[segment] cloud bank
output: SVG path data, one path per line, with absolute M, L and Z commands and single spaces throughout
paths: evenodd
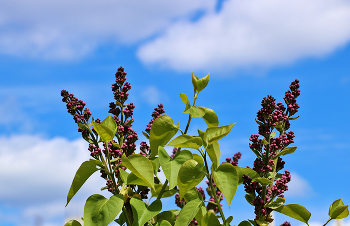
M 214 0 L 172 1 L 153 0 L 147 1 L 135 1 L 137 0 L 123 1 L 108 0 L 102 1 L 85 1 L 81 0 L 71 1 L 67 0 L 57 1 L 31 0 L 0 1 L 0 53 L 5 54 L 19 56 L 40 58 L 58 60 L 70 60 L 82 57 L 94 50 L 100 45 L 111 41 L 118 44 L 130 44 L 151 36 L 168 26 L 172 21 L 190 17 L 198 11 L 207 11 L 213 8 L 215 4 Z
M 157 65 L 174 69 L 180 71 L 196 70 L 200 69 L 209 70 L 218 70 L 249 67 L 267 67 L 288 64 L 307 57 L 322 57 L 343 46 L 350 40 L 350 2 L 343 0 L 312 0 L 308 1 L 296 0 L 292 1 L 284 0 L 249 0 L 245 1 L 232 0 L 224 2 L 222 10 L 218 13 L 212 12 L 195 22 L 181 21 L 170 26 L 164 33 L 154 40 L 140 47 L 138 51 L 138 57 L 143 63 Z

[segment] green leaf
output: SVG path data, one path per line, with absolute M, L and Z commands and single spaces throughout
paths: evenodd
M 189 113 L 194 117 L 199 118 L 204 116 L 205 114 L 205 109 L 203 109 L 203 107 L 192 106 L 189 110 Z
M 154 169 L 154 174 L 155 176 L 158 172 L 159 167 L 160 168 L 159 158 L 154 158 L 149 160 L 153 161 L 152 162 Z
M 198 133 L 200 138 L 201 136 L 203 143 L 204 147 L 207 147 L 207 142 L 206 144 L 205 140 L 203 140 L 205 132 L 198 129 Z
M 99 160 L 94 159 L 90 159 L 88 160 L 92 162 L 97 166 L 98 166 L 102 168 L 104 168 L 104 167 L 103 163 Z
M 252 226 L 252 225 L 248 220 L 247 222 L 246 220 L 241 222 L 237 225 L 240 226 Z
M 64 226 L 81 226 L 81 225 L 78 221 L 74 220 L 71 220 L 67 222 Z
M 263 220 L 256 220 L 257 225 L 262 226 L 268 226 L 269 224 L 269 223 Z
M 209 145 L 219 140 L 227 135 L 231 130 L 235 124 L 236 123 L 220 127 L 213 127 L 207 128 L 203 137 L 203 140 Z
M 296 147 L 287 147 L 285 148 L 276 155 L 273 159 L 277 159 L 279 156 L 284 155 L 290 154 L 294 152 L 296 152 L 294 151 L 298 148 Z
M 203 197 L 202 196 L 198 191 L 196 187 L 194 187 L 188 191 L 184 196 L 184 198 L 187 203 L 195 199 L 198 199 L 203 200 Z
M 138 177 L 133 173 L 131 172 L 130 174 L 125 171 L 124 170 L 120 168 L 120 174 L 121 178 L 125 184 L 130 185 L 139 185 L 148 187 L 149 185 L 149 183 Z
M 148 140 L 150 136 L 149 135 L 149 134 L 144 131 L 142 131 L 143 134 Z
M 160 200 L 158 199 L 154 201 L 151 205 L 147 206 L 146 206 L 145 202 L 138 198 L 133 197 L 130 201 L 130 204 L 132 208 L 134 220 L 133 226 L 141 226 L 147 222 L 153 217 L 157 215 L 161 210 L 162 208 L 162 204 Z
M 170 158 L 166 151 L 163 147 L 159 146 L 158 151 L 160 164 L 165 175 L 169 182 L 169 188 L 173 188 L 177 185 L 177 181 L 178 173 L 182 164 L 188 160 L 192 159 L 193 157 L 192 153 L 190 151 L 186 150 L 182 150 L 175 155 L 173 159 Z
M 332 203 L 329 209 L 329 215 L 331 219 L 341 219 L 346 218 L 349 214 L 348 205 L 344 205 L 342 198 L 337 200 Z
M 266 186 L 267 185 L 272 184 L 272 181 L 268 180 L 270 179 L 259 177 L 255 178 L 251 181 L 256 181 L 260 183 L 262 186 Z
M 202 226 L 221 226 L 220 222 L 219 221 L 215 215 L 215 214 L 211 212 L 207 212 L 203 217 L 201 223 Z
M 282 206 L 285 202 L 285 198 L 283 197 L 277 197 L 277 199 L 276 200 L 266 204 L 265 207 L 267 207 L 271 209 L 276 209 Z
M 153 175 L 154 175 L 153 165 L 151 161 L 142 155 L 138 154 L 134 154 L 127 157 L 123 153 L 122 158 L 122 165 L 126 167 L 134 174 L 148 184 L 148 186 L 154 189 L 154 179 Z M 130 174 L 127 178 L 129 179 Z
M 86 181 L 92 174 L 98 170 L 97 166 L 96 168 L 96 163 L 91 161 L 87 161 L 83 162 L 77 171 L 72 182 L 70 189 L 67 196 L 67 202 L 66 207 L 72 198 L 78 191 Z
M 198 93 L 204 89 L 207 85 L 209 81 L 209 74 L 206 76 L 200 79 L 198 79 L 198 77 L 193 74 L 193 71 L 192 74 L 192 82 L 194 89 L 195 92 Z
M 198 162 L 199 165 L 201 170 L 203 170 L 205 165 L 204 166 L 204 161 L 202 157 L 200 155 L 196 154 L 191 154 L 193 155 L 193 159 Z
M 255 198 L 256 197 L 252 194 L 249 193 L 245 195 L 245 198 L 248 203 L 254 206 L 252 202 Z
M 121 210 L 124 204 L 124 198 L 120 195 L 112 195 L 109 200 L 103 196 L 99 194 L 94 194 L 87 199 L 84 209 L 84 226 L 106 226 L 114 220 Z
M 160 222 L 159 226 L 172 226 L 172 224 L 165 220 L 164 220 L 160 221 Z
M 308 220 L 310 219 L 311 215 L 311 213 L 304 207 L 298 204 L 291 204 L 287 205 L 284 205 L 274 210 L 276 211 L 283 214 L 298 220 L 307 224 L 308 226 Z
M 196 215 L 203 203 L 204 202 L 199 199 L 195 199 L 186 204 L 180 212 L 175 223 L 175 226 L 182 226 L 189 225 L 189 224 Z
M 159 194 L 163 186 L 163 184 L 155 184 L 155 189 L 151 189 L 152 198 L 153 197 L 158 197 Z M 166 188 L 162 196 L 163 198 L 168 197 L 170 197 L 177 193 L 178 191 L 174 189 L 170 190 L 169 191 L 169 186 L 166 186 Z
M 210 145 L 205 149 L 207 154 L 208 154 L 211 160 L 214 167 L 214 169 L 218 169 L 217 168 L 220 163 L 220 154 L 221 156 L 219 144 L 218 142 L 214 142 L 214 143 Z
M 202 166 L 196 161 L 192 159 L 191 159 L 182 164 L 182 165 L 179 171 L 177 180 L 178 182 L 180 197 L 181 199 L 187 192 L 187 191 L 199 184 L 203 179 L 205 175 L 205 174 L 202 170 Z
M 181 99 L 186 105 L 184 112 L 185 113 L 189 113 L 189 111 L 188 111 L 191 107 L 190 101 L 188 99 L 186 94 L 182 93 L 180 93 L 180 97 Z
M 115 136 L 115 132 L 109 128 L 105 125 L 101 123 L 97 123 L 93 121 L 91 123 L 93 127 L 98 134 L 101 138 L 102 141 L 106 143 L 109 141 L 113 140 L 114 136 Z
M 234 167 L 237 171 L 239 175 L 239 183 L 237 184 L 243 184 L 243 180 L 242 176 L 245 174 L 249 176 L 252 180 L 253 179 L 260 177 L 258 173 L 252 169 L 250 168 L 235 166 Z
M 188 148 L 197 149 L 202 146 L 202 138 L 198 137 L 193 137 L 189 135 L 185 134 L 184 134 L 177 137 L 168 143 L 166 146 L 170 146 L 184 148 Z
M 203 116 L 202 117 L 206 123 L 208 127 L 218 127 L 219 123 L 219 122 L 218 118 L 216 114 L 213 110 L 208 108 L 203 107 L 201 107 L 205 109 L 205 115 Z
M 178 129 L 174 124 L 174 123 L 171 117 L 167 115 L 164 114 L 160 116 L 153 122 L 153 124 L 151 128 L 149 140 L 150 140 L 151 156 L 154 157 L 158 154 L 158 147 L 166 145 L 175 134 L 177 133 Z
M 117 131 L 117 125 L 115 121 L 111 115 L 109 115 L 100 123 L 105 126 L 114 132 L 114 135 Z
M 237 189 L 238 183 L 239 177 L 238 179 L 238 174 L 233 165 L 229 163 L 222 163 L 217 169 L 216 171 L 212 172 L 212 174 L 214 181 L 216 185 L 224 195 L 229 207 L 229 208 Z
M 289 117 L 289 120 L 295 120 L 301 116 L 296 116 L 298 117 Z
M 156 218 L 158 222 L 161 221 L 165 220 L 171 223 L 172 226 L 175 223 L 176 219 L 176 215 L 171 211 L 164 211 L 160 213 L 156 216 Z

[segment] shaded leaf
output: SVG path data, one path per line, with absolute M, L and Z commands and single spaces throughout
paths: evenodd
M 219 221 L 215 215 L 215 214 L 209 211 L 209 212 L 206 213 L 203 217 L 201 223 L 202 226 L 221 226 L 221 225 Z
M 237 171 L 239 175 L 239 183 L 237 184 L 242 184 L 243 182 L 243 178 L 241 177 L 245 174 L 247 175 L 252 179 L 254 179 L 260 177 L 258 173 L 252 169 L 244 167 L 234 166 L 234 167 Z
M 169 182 L 169 188 L 173 188 L 177 185 L 177 181 L 178 173 L 182 164 L 188 160 L 193 158 L 193 156 L 191 152 L 187 150 L 182 150 L 175 155 L 173 159 L 170 158 L 166 151 L 163 147 L 159 146 L 159 161 L 163 171 L 165 175 Z
M 337 200 L 332 203 L 329 209 L 329 215 L 331 219 L 341 219 L 346 218 L 349 214 L 348 205 L 344 205 L 342 198 Z
M 152 198 L 153 197 L 158 197 L 159 194 L 163 186 L 163 184 L 155 184 L 155 189 L 151 189 Z M 166 186 L 166 188 L 162 196 L 163 198 L 168 197 L 170 197 L 177 193 L 178 191 L 174 189 L 169 190 L 169 186 Z
M 285 198 L 283 197 L 277 197 L 277 199 L 276 200 L 266 204 L 265 207 L 267 207 L 271 209 L 275 209 L 281 207 L 285 202 Z
M 186 204 L 180 212 L 175 223 L 175 226 L 182 226 L 189 225 L 189 224 L 196 215 L 203 203 L 200 199 L 195 199 Z
M 206 174 L 202 171 L 202 167 L 198 164 L 198 162 L 192 159 L 191 159 L 182 164 L 178 174 L 178 178 L 177 178 L 180 196 L 182 198 L 187 192 L 189 190 L 199 184 L 203 179 L 205 175 Z
M 81 225 L 78 221 L 74 220 L 71 220 L 67 222 L 64 226 L 81 226 Z
M 220 154 L 221 156 L 219 144 L 218 142 L 214 142 L 214 143 L 210 145 L 205 149 L 211 160 L 215 170 L 216 169 L 220 163 Z
M 241 222 L 237 225 L 240 226 L 252 226 L 252 224 L 248 221 L 246 220 Z
M 154 201 L 151 205 L 147 206 L 146 206 L 145 202 L 138 198 L 137 198 L 132 197 L 130 201 L 130 204 L 132 208 L 134 220 L 133 226 L 141 226 L 151 219 L 151 218 L 155 216 L 160 212 L 162 208 L 162 204 L 160 200 L 158 199 Z
M 256 181 L 260 183 L 262 186 L 266 186 L 267 185 L 272 184 L 272 181 L 268 180 L 270 179 L 259 177 L 255 178 L 251 181 Z
M 103 196 L 98 194 L 94 194 L 88 198 L 84 207 L 84 226 L 106 226 L 114 220 L 121 210 L 124 204 L 124 198 L 120 195 L 112 195 L 109 200 Z
M 208 108 L 203 107 L 201 107 L 205 109 L 205 115 L 203 116 L 202 117 L 206 123 L 208 127 L 217 127 L 219 126 L 219 122 L 218 118 L 216 114 L 213 110 Z
M 158 222 L 161 221 L 165 220 L 172 224 L 173 225 L 175 223 L 176 219 L 176 215 L 171 211 L 164 211 L 160 213 L 156 216 Z

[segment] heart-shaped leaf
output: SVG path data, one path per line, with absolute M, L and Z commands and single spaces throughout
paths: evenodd
M 202 146 L 202 138 L 198 137 L 194 137 L 186 134 L 184 134 L 177 137 L 168 143 L 166 146 L 170 146 L 184 148 L 188 148 L 197 149 Z
M 311 215 L 311 213 L 304 207 L 298 204 L 291 204 L 287 205 L 284 205 L 274 210 L 276 211 L 283 214 L 298 220 L 307 224 L 308 226 L 308 220 L 310 219 Z
M 120 195 L 112 195 L 109 200 L 103 196 L 98 194 L 94 194 L 88 198 L 84 207 L 84 226 L 106 226 L 114 220 L 121 210 L 124 204 L 124 198 Z
M 101 123 L 101 124 L 106 126 L 107 127 L 115 133 L 117 132 L 117 125 L 115 121 L 111 115 L 108 115 Z
M 207 128 L 203 137 L 203 140 L 209 145 L 219 140 L 227 135 L 231 130 L 235 124 L 236 123 L 220 127 L 211 127 Z
M 178 182 L 180 197 L 181 199 L 187 192 L 187 191 L 199 184 L 203 179 L 205 175 L 205 174 L 202 170 L 202 166 L 196 161 L 193 159 L 189 159 L 191 160 L 186 161 L 181 167 L 179 171 L 177 180 Z
M 173 121 L 171 117 L 167 115 L 163 114 L 163 115 L 159 116 L 153 123 L 151 128 L 149 140 L 150 140 L 151 156 L 154 157 L 158 154 L 158 147 L 166 145 L 170 140 L 177 132 L 179 128 L 175 126 Z
M 77 171 L 72 182 L 72 184 L 68 193 L 67 198 L 67 202 L 66 207 L 70 201 L 73 197 L 78 191 L 86 181 L 92 174 L 98 170 L 98 169 L 96 166 L 96 162 L 90 161 L 87 161 L 83 162 Z
M 139 154 L 134 154 L 127 157 L 123 153 L 122 158 L 122 165 L 126 167 L 134 174 L 148 184 L 148 186 L 154 189 L 154 174 L 153 165 L 151 161 L 144 156 Z
M 216 185 L 223 193 L 227 202 L 229 207 L 236 192 L 239 178 L 238 179 L 238 174 L 233 165 L 229 163 L 222 163 L 217 169 L 216 171 L 212 172 L 212 174 L 214 181 Z
M 151 218 L 155 216 L 160 212 L 162 208 L 162 204 L 160 200 L 158 199 L 154 201 L 151 205 L 147 206 L 146 205 L 141 199 L 136 198 L 132 197 L 134 198 L 131 198 L 130 203 L 132 208 L 134 220 L 133 226 L 141 226 L 151 219 Z
M 189 224 L 196 215 L 199 210 L 199 208 L 203 205 L 203 201 L 202 201 L 199 199 L 195 199 L 186 204 L 180 212 L 175 223 L 175 226 L 182 226 L 189 225 Z
M 169 182 L 169 188 L 174 188 L 177 184 L 177 179 L 178 173 L 182 164 L 188 160 L 193 158 L 192 154 L 190 151 L 186 150 L 182 150 L 179 152 L 171 159 L 164 148 L 160 146 L 159 145 L 158 151 L 160 164 L 165 175 Z

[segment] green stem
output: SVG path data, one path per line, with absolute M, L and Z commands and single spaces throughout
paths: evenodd
M 131 226 L 128 216 L 128 212 L 124 206 L 123 206 L 122 210 L 123 208 L 123 213 L 126 220 L 127 226 Z
M 206 155 L 205 154 L 204 159 L 205 165 L 207 173 L 206 175 L 208 179 L 210 187 L 212 191 L 212 194 L 215 200 L 216 204 L 218 207 L 221 217 L 224 223 L 226 221 L 222 208 L 220 204 L 220 201 L 216 195 L 216 190 L 213 185 L 212 180 L 211 174 L 210 174 L 207 161 L 206 159 Z
M 157 198 L 159 201 L 161 199 L 164 192 L 168 183 L 168 180 L 166 179 L 159 194 Z
M 328 220 L 323 226 L 327 225 L 332 219 L 330 217 Z

